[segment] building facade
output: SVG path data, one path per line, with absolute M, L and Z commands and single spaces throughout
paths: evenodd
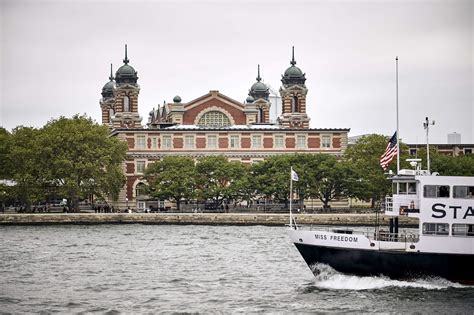
M 120 195 L 118 207 L 130 206 L 139 209 L 147 206 L 146 201 L 140 197 L 140 187 L 143 183 L 142 175 L 147 165 L 168 156 L 187 156 L 197 158 L 212 155 L 222 155 L 231 160 L 236 160 L 245 163 L 254 163 L 275 155 L 298 153 L 322 153 L 340 156 L 347 149 L 348 128 L 309 128 L 310 119 L 307 113 L 305 75 L 296 65 L 293 51 L 290 67 L 282 75 L 280 91 L 282 105 L 280 114 L 275 124 L 270 122 L 271 99 L 268 86 L 262 82 L 259 67 L 256 81 L 251 87 L 244 104 L 214 90 L 188 102 L 183 102 L 180 96 L 174 97 L 173 101 L 150 111 L 147 124 L 142 126 L 138 110 L 138 99 L 140 88 L 137 83 L 138 78 L 137 73 L 129 63 L 126 49 L 124 63 L 117 71 L 114 79 L 111 72 L 109 80 L 103 88 L 100 103 L 102 111 L 102 123 L 111 127 L 111 135 L 119 138 L 128 144 L 127 158 L 123 168 L 127 179 L 126 185 Z

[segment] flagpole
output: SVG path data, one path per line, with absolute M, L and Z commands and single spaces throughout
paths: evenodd
M 290 221 L 289 225 L 291 229 L 292 227 L 292 187 L 293 177 L 292 179 L 293 170 L 291 166 L 290 169 L 290 202 L 289 209 L 290 215 Z
M 397 131 L 397 157 L 397 175 L 399 174 L 400 168 L 400 150 L 399 146 L 400 142 L 399 123 L 399 110 L 398 91 L 398 56 L 396 56 L 396 121 L 397 127 L 396 125 Z

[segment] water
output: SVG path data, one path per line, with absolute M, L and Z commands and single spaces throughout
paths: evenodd
M 340 274 L 325 266 L 318 266 L 324 270 L 318 277 L 314 276 L 287 237 L 283 227 L 265 227 L 141 225 L 99 225 L 95 226 L 64 226 L 0 227 L 0 313 L 60 312 L 65 313 L 156 313 L 160 312 L 237 313 L 269 312 L 274 313 L 369 313 L 441 313 L 472 314 L 474 309 L 474 287 L 464 286 L 441 279 L 422 279 L 410 282 L 392 280 L 381 277 L 359 277 Z

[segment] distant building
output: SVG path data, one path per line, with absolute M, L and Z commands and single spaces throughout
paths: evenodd
M 141 188 L 144 183 L 141 177 L 147 165 L 168 156 L 188 156 L 196 158 L 212 155 L 224 155 L 230 160 L 236 160 L 246 163 L 254 163 L 276 155 L 295 153 L 323 153 L 341 156 L 346 149 L 348 128 L 309 128 L 310 119 L 306 111 L 306 96 L 308 91 L 305 85 L 306 78 L 301 69 L 297 67 L 293 52 L 289 68 L 285 70 L 278 95 L 271 96 L 268 86 L 262 82 L 259 69 L 256 80 L 251 87 L 244 104 L 214 90 L 188 102 L 183 102 L 180 96 L 175 96 L 172 103 L 166 103 L 150 111 L 147 124 L 141 125 L 142 118 L 138 114 L 138 99 L 140 88 L 137 83 L 138 77 L 134 68 L 130 66 L 126 49 L 124 63 L 117 71 L 114 78 L 111 73 L 109 80 L 103 88 L 100 103 L 102 111 L 102 123 L 111 127 L 111 135 L 125 141 L 128 145 L 127 159 L 124 166 L 124 170 L 127 180 L 126 185 L 120 195 L 119 208 L 128 205 L 134 208 L 145 208 L 147 201 L 143 196 Z M 270 118 L 273 101 L 281 101 L 281 111 L 273 123 Z

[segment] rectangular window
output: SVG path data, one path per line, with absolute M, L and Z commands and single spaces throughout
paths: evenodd
M 171 146 L 172 142 L 171 140 L 172 140 L 170 135 L 165 135 L 164 137 L 163 135 L 162 141 L 163 139 L 162 148 L 165 149 L 171 149 L 172 145 Z
M 284 136 L 282 135 L 275 135 L 274 142 L 274 147 L 278 149 L 280 149 L 284 148 Z
M 231 135 L 230 138 L 230 148 L 235 149 L 240 148 L 240 139 L 239 135 Z
M 137 135 L 137 148 L 140 149 L 144 149 L 146 148 L 146 144 L 145 135 Z
M 453 224 L 452 227 L 452 235 L 455 236 L 467 236 L 474 237 L 474 224 Z
M 137 161 L 136 164 L 136 173 L 139 174 L 143 174 L 145 169 L 145 161 Z
M 417 150 L 415 147 L 414 149 L 410 149 L 409 152 L 410 155 L 412 156 L 416 156 L 417 154 Z
M 217 147 L 217 136 L 215 135 L 208 135 L 207 140 L 207 148 L 210 149 L 216 149 Z
M 252 148 L 257 149 L 261 148 L 262 144 L 262 136 L 260 135 L 253 135 L 252 138 Z
M 157 147 L 157 139 L 158 138 L 154 137 L 152 139 L 152 149 L 155 149 L 156 151 Z
M 424 197 L 431 198 L 449 198 L 450 194 L 449 193 L 449 186 L 441 185 L 425 185 L 423 188 Z
M 453 198 L 468 199 L 474 198 L 474 186 L 454 186 L 453 189 Z
M 402 183 L 398 183 L 399 190 L 398 188 L 398 194 L 406 194 L 407 192 L 407 183 L 401 182 Z
M 186 135 L 185 138 L 185 142 L 184 147 L 187 149 L 193 149 L 194 147 L 194 136 L 192 135 Z
M 464 155 L 471 155 L 472 153 L 472 148 L 464 148 Z
M 322 135 L 321 138 L 321 147 L 324 148 L 330 148 L 331 146 L 331 136 L 329 135 Z
M 305 149 L 306 147 L 306 135 L 297 135 L 297 139 L 296 148 L 301 149 Z
M 423 223 L 423 234 L 426 235 L 449 235 L 449 224 L 445 223 Z

